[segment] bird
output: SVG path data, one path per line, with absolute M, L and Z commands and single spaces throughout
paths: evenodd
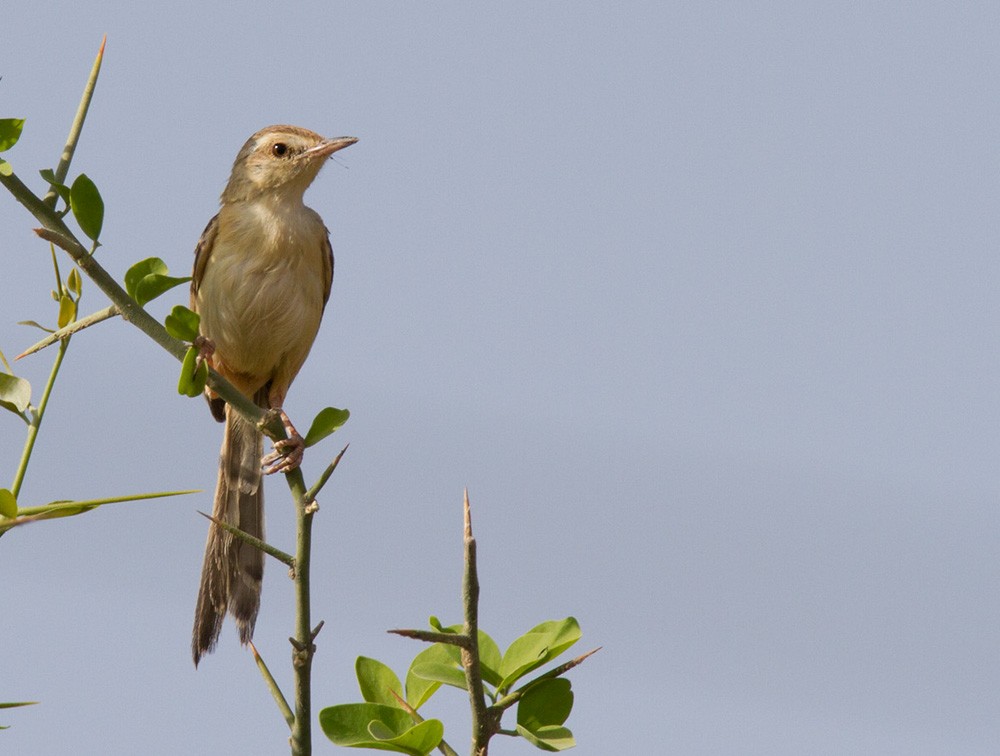
M 304 204 L 303 195 L 331 154 L 357 142 L 355 137 L 326 138 L 308 129 L 287 125 L 273 125 L 254 133 L 239 150 L 220 200 L 220 209 L 204 230 L 196 246 L 191 285 L 191 309 L 200 315 L 198 347 L 211 367 L 259 406 L 279 413 L 289 438 L 275 443 L 273 452 L 262 458 L 263 438 L 259 429 L 208 388 L 205 393 L 212 414 L 224 427 L 212 517 L 264 540 L 262 473 L 289 472 L 301 463 L 305 444 L 282 408 L 287 392 L 313 345 L 331 290 L 334 262 L 327 228 L 318 213 Z M 242 645 L 251 641 L 260 604 L 264 554 L 212 522 L 207 539 L 192 636 L 194 666 L 216 647 L 227 611 L 233 616 Z

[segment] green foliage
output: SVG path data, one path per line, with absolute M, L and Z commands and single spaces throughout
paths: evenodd
M 19 139 L 26 119 L 5 118 L 0 120 L 0 152 L 6 151 L 15 145 Z
M 560 751 L 575 746 L 575 741 L 570 731 L 562 726 L 570 714 L 573 703 L 573 695 L 570 681 L 563 678 L 542 680 L 528 688 L 518 703 L 516 730 L 520 735 L 540 749 L 548 751 Z
M 127 292 L 141 307 L 172 288 L 191 280 L 191 277 L 171 277 L 166 264 L 159 257 L 150 257 L 136 263 L 126 272 L 124 283 Z M 192 341 L 194 336 L 182 340 Z
M 356 674 L 363 698 L 367 702 L 398 706 L 397 701 L 393 694 L 402 698 L 403 694 L 402 685 L 393 671 L 386 665 L 374 659 L 361 656 L 356 661 Z
M 104 204 L 100 194 L 94 182 L 84 174 L 80 174 L 73 183 L 70 189 L 69 203 L 74 217 L 82 230 L 87 237 L 96 242 L 102 229 L 104 213 Z
M 208 375 L 208 363 L 198 358 L 200 353 L 197 348 L 192 345 L 185 354 L 178 382 L 178 393 L 190 397 L 196 397 L 204 391 Z
M 199 334 L 200 316 L 188 308 L 177 304 L 166 317 L 164 323 L 166 329 L 171 336 L 182 341 L 193 342 Z
M 0 406 L 20 416 L 30 405 L 31 389 L 30 383 L 26 380 L 0 371 Z
M 350 416 L 349 410 L 330 407 L 326 407 L 318 413 L 312 422 L 304 440 L 305 447 L 310 447 L 332 434 L 346 423 Z
M 444 729 L 440 720 L 431 719 L 415 724 L 407 713 L 400 708 L 375 703 L 341 705 L 325 708 L 319 713 L 319 722 L 324 732 L 331 741 L 340 746 L 366 748 L 408 754 L 412 756 L 425 756 L 437 747 L 443 737 Z
M 11 519 L 16 518 L 18 509 L 15 495 L 9 490 L 5 488 L 0 490 L 0 516 Z
M 55 172 L 51 169 L 43 169 L 39 171 L 40 176 L 45 180 L 56 193 L 65 203 L 68 208 L 70 204 L 70 188 L 56 179 Z
M 562 654 L 579 640 L 581 633 L 577 621 L 571 617 L 561 620 L 543 622 L 516 639 L 503 654 L 494 640 L 481 629 L 478 635 L 480 669 L 485 691 L 498 715 L 517 704 L 517 733 L 541 750 L 560 751 L 576 745 L 571 732 L 564 725 L 572 709 L 573 695 L 570 682 L 560 676 L 567 668 L 559 667 L 525 684 L 515 692 L 510 691 L 512 684 Z M 427 750 L 409 750 L 414 746 L 407 740 L 405 747 L 387 736 L 411 735 L 415 729 L 434 720 L 422 720 L 416 712 L 443 685 L 468 689 L 459 647 L 453 644 L 440 642 L 428 646 L 413 659 L 406 676 L 406 703 L 413 711 L 412 715 L 396 697 L 402 697 L 399 679 L 391 669 L 377 660 L 359 656 L 356 663 L 356 673 L 364 704 L 346 704 L 325 709 L 319 714 L 323 730 L 334 744 L 425 754 L 441 740 L 425 743 Z M 436 632 L 453 635 L 462 632 L 461 626 L 444 626 L 433 616 L 429 623 Z M 386 733 L 375 738 L 372 733 Z
M 578 623 L 573 617 L 558 621 L 551 621 L 540 624 L 513 642 L 503 656 L 499 671 L 503 678 L 499 686 L 499 690 L 506 691 L 515 682 L 531 671 L 552 660 L 579 640 L 581 633 Z
M 6 119 L 0 119 L 0 152 L 6 151 L 15 145 L 19 139 L 25 120 L 8 118 Z M 12 175 L 13 171 L 10 165 L 6 160 L 0 159 L 0 174 L 8 176 Z

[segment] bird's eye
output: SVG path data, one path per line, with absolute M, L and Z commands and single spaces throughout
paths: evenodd
M 273 145 L 271 150 L 273 155 L 277 157 L 284 157 L 288 152 L 288 147 L 285 143 L 279 142 Z

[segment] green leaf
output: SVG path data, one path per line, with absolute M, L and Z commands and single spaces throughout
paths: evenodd
M 59 304 L 59 313 L 57 322 L 58 328 L 63 328 L 75 320 L 77 309 L 77 303 L 70 295 L 65 294 L 60 297 Z
M 455 667 L 453 663 L 449 662 L 428 662 L 414 663 L 411 667 L 411 672 L 415 676 L 429 681 L 446 684 L 463 690 L 467 689 L 466 677 L 462 669 Z
M 16 498 L 10 490 L 6 489 L 0 489 L 0 516 L 13 519 L 17 517 L 18 510 Z
M 501 661 L 501 656 L 499 648 L 494 640 L 485 632 L 479 629 L 478 634 L 479 653 L 482 677 L 484 681 L 495 687 L 502 681 L 502 676 L 499 672 Z M 438 618 L 431 616 L 430 621 L 431 626 L 439 632 L 458 634 L 462 633 L 464 629 L 462 625 L 443 626 Z M 440 644 L 453 663 L 462 669 L 460 649 L 456 646 L 448 644 Z
M 177 304 L 166 317 L 164 323 L 169 334 L 175 338 L 187 342 L 193 342 L 197 337 L 199 332 L 200 316 L 186 307 Z
M 82 231 L 92 240 L 97 241 L 102 228 L 104 212 L 104 203 L 96 186 L 92 180 L 84 174 L 80 174 L 73 183 L 70 189 L 70 205 L 73 214 Z
M 149 275 L 165 275 L 169 272 L 166 264 L 159 257 L 151 257 L 142 260 L 132 265 L 127 271 L 124 277 L 125 287 L 127 292 L 133 299 L 136 298 L 136 290 L 139 282 L 145 277 Z
M 480 630 L 478 634 L 478 640 L 481 670 L 483 680 L 493 686 L 498 686 L 503 679 L 499 672 L 501 661 L 501 654 L 498 646 L 492 638 L 484 632 Z
M 517 731 L 537 747 L 549 751 L 560 751 L 574 746 L 575 742 L 571 732 L 562 726 L 571 712 L 574 700 L 570 680 L 563 678 L 554 678 L 541 681 L 529 688 L 518 703 L 517 714 Z
M 399 697 L 403 697 L 402 685 L 393 670 L 380 661 L 359 655 L 356 661 L 355 668 L 362 696 L 366 702 L 382 704 L 399 707 L 398 701 L 391 695 L 390 691 L 394 691 Z
M 191 277 L 172 277 L 168 275 L 168 269 L 166 265 L 160 258 L 152 257 L 138 262 L 131 266 L 125 275 L 125 287 L 128 294 L 142 306 L 175 287 L 191 280 Z
M 31 701 L 29 702 L 8 702 L 0 703 L 0 709 L 7 708 L 23 707 L 25 706 L 36 705 L 40 702 Z
M 425 756 L 437 747 L 443 737 L 444 729 L 440 720 L 430 719 L 414 725 L 408 714 L 400 708 L 372 703 L 346 704 L 324 708 L 319 714 L 319 722 L 325 734 L 334 744 L 346 747 L 366 748 L 408 754 L 412 756 Z
M 546 663 L 560 654 L 579 640 L 581 633 L 579 626 L 575 618 L 570 617 L 560 621 L 550 621 L 542 623 L 514 641 L 504 654 L 500 664 L 499 672 L 503 678 L 498 688 L 505 691 L 516 681 L 532 670 Z
M 446 664 L 452 661 L 448 648 L 445 644 L 433 644 L 416 655 L 411 664 L 406 677 L 406 699 L 408 704 L 415 709 L 419 709 L 440 687 L 441 683 L 434 680 L 421 677 L 414 673 L 414 667 L 424 664 Z
M 25 119 L 8 119 L 0 119 L 0 152 L 8 150 L 16 144 L 20 137 L 25 121 Z
M 6 373 L 0 372 L 0 406 L 16 414 L 22 414 L 30 404 L 31 387 L 29 382 L 21 378 Z
M 137 284 L 135 297 L 136 301 L 142 306 L 163 294 L 167 291 L 175 287 L 190 281 L 192 277 L 173 277 L 155 274 L 146 276 Z
M 64 184 L 56 180 L 53 169 L 43 169 L 39 171 L 41 176 L 62 199 L 68 206 L 70 203 L 70 188 Z
M 207 363 L 198 363 L 198 349 L 192 346 L 186 351 L 178 381 L 178 393 L 190 397 L 196 397 L 204 390 L 207 373 Z
M 12 167 L 8 161 L 0 159 L 0 175 L 9 176 L 13 175 L 13 171 Z
M 516 725 L 516 731 L 529 742 L 542 750 L 549 751 L 561 751 L 574 747 L 576 743 L 571 731 L 567 728 L 560 726 L 550 726 L 542 727 L 535 731 L 531 731 L 520 725 Z
M 78 297 L 81 295 L 82 289 L 82 282 L 81 277 L 77 268 L 73 268 L 70 273 L 67 279 L 67 288 Z
M 312 422 L 304 440 L 305 446 L 310 447 L 330 435 L 346 423 L 350 415 L 349 410 L 326 407 L 318 413 Z

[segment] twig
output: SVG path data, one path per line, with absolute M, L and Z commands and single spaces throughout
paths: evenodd
M 288 566 L 291 570 L 295 571 L 295 558 L 291 555 L 242 530 L 239 528 L 203 512 L 197 512 L 240 540 L 275 558 Z
M 468 637 L 463 634 L 429 631 L 418 629 L 393 629 L 386 632 L 397 635 L 430 643 L 440 643 L 462 647 L 469 647 Z
M 25 357 L 36 353 L 57 342 L 93 325 L 116 316 L 119 314 L 117 306 L 113 305 L 74 322 L 54 332 L 16 356 L 14 360 L 19 360 Z
M 70 130 L 64 149 L 54 173 L 56 183 L 63 184 L 68 173 L 69 166 L 74 154 L 94 92 L 101 67 L 106 43 L 106 35 L 105 35 L 94 63 Z M 49 208 L 54 208 L 57 201 L 58 196 L 55 190 L 50 188 L 43 201 Z
M 249 644 L 256 663 L 264 679 L 266 685 L 271 692 L 273 697 L 290 729 L 294 726 L 295 716 L 283 695 L 278 685 L 252 641 Z
M 337 467 L 341 459 L 347 451 L 349 445 L 346 445 L 326 469 L 314 485 L 305 493 L 304 501 L 307 506 L 313 503 L 317 496 Z

